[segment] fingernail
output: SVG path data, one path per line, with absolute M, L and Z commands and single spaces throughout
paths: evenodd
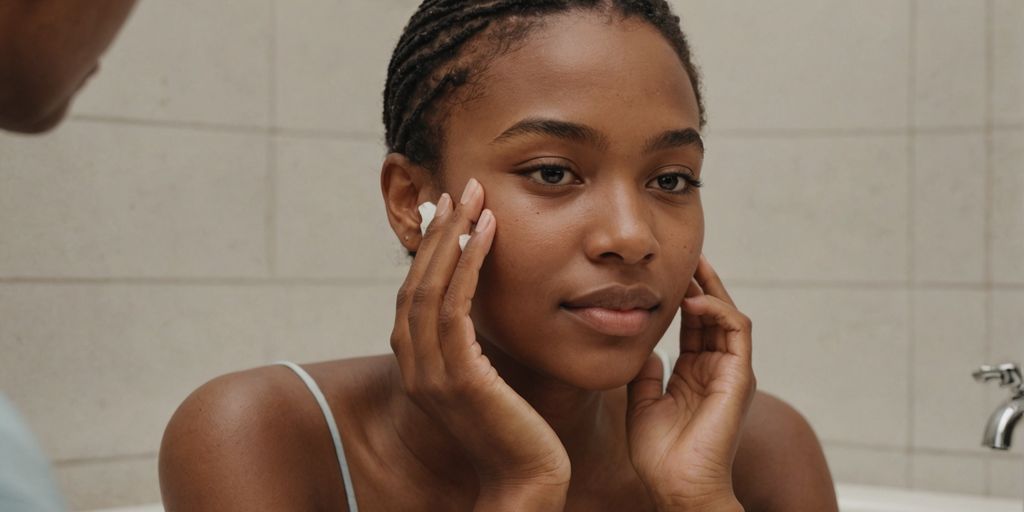
M 447 193 L 443 193 L 439 201 L 436 214 L 437 217 L 443 216 L 449 212 L 451 208 L 451 198 Z
M 465 188 L 461 197 L 460 203 L 464 205 L 471 201 L 475 197 L 479 190 L 479 184 L 476 179 L 471 177 Z
M 482 214 L 481 214 L 477 223 L 475 227 L 475 232 L 481 232 L 488 228 L 493 221 L 493 215 L 491 211 L 486 208 Z

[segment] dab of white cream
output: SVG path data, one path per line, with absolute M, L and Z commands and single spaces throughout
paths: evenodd
M 419 205 L 418 209 L 421 216 L 421 234 L 425 234 L 428 226 L 435 216 L 436 210 L 436 205 L 433 203 L 428 201 Z
M 433 203 L 428 201 L 418 205 L 418 210 L 421 216 L 421 234 L 425 234 L 427 229 L 427 228 L 434 218 L 436 213 L 436 205 Z M 470 238 L 470 234 L 463 234 L 459 236 L 459 243 L 460 249 L 464 250 L 467 243 Z

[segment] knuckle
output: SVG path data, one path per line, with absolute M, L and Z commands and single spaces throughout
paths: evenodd
M 424 313 L 424 308 L 414 306 L 410 309 L 408 313 L 407 320 L 409 328 L 412 332 L 416 332 L 416 330 L 421 324 L 423 319 Z
M 749 333 L 752 329 L 752 319 L 748 316 L 742 313 L 738 313 L 741 326 Z
M 415 307 L 423 304 L 427 302 L 432 294 L 433 290 L 432 286 L 425 281 L 418 284 L 415 288 L 412 294 L 412 303 Z
M 409 303 L 410 295 L 408 285 L 403 285 L 399 290 L 396 299 L 396 309 L 400 309 Z
M 444 326 L 450 326 L 454 324 L 459 312 L 458 309 L 456 300 L 449 295 L 447 295 L 443 300 L 439 312 L 439 318 L 438 316 L 439 325 Z
M 390 345 L 392 350 L 397 354 L 404 344 L 404 341 L 401 335 L 400 336 L 397 332 L 393 332 L 390 338 Z
M 459 258 L 456 263 L 456 271 L 468 271 L 472 270 L 473 266 L 471 259 L 464 253 Z

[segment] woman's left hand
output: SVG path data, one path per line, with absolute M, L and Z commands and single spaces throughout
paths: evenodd
M 661 359 L 654 353 L 628 387 L 627 427 L 630 455 L 634 467 L 661 511 L 704 510 L 742 510 L 732 490 L 732 470 L 742 425 L 756 389 L 756 381 L 751 364 L 751 320 L 737 309 L 717 274 L 702 254 L 695 275 L 681 305 L 680 355 L 669 378 L 666 391 L 662 392 L 663 369 Z

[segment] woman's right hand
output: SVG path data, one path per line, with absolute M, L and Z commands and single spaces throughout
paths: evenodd
M 560 440 L 541 415 L 499 376 L 477 342 L 470 312 L 481 266 L 490 249 L 496 228 L 493 213 L 483 209 L 484 193 L 478 181 L 471 179 L 454 211 L 451 198 L 445 192 L 439 201 L 435 217 L 429 226 L 398 296 L 391 346 L 397 358 L 405 391 L 418 406 L 445 426 L 463 445 L 479 476 L 482 494 L 514 493 L 513 489 L 567 488 L 570 474 L 569 458 Z M 459 236 L 470 232 L 472 221 L 477 225 L 463 251 L 459 248 Z

